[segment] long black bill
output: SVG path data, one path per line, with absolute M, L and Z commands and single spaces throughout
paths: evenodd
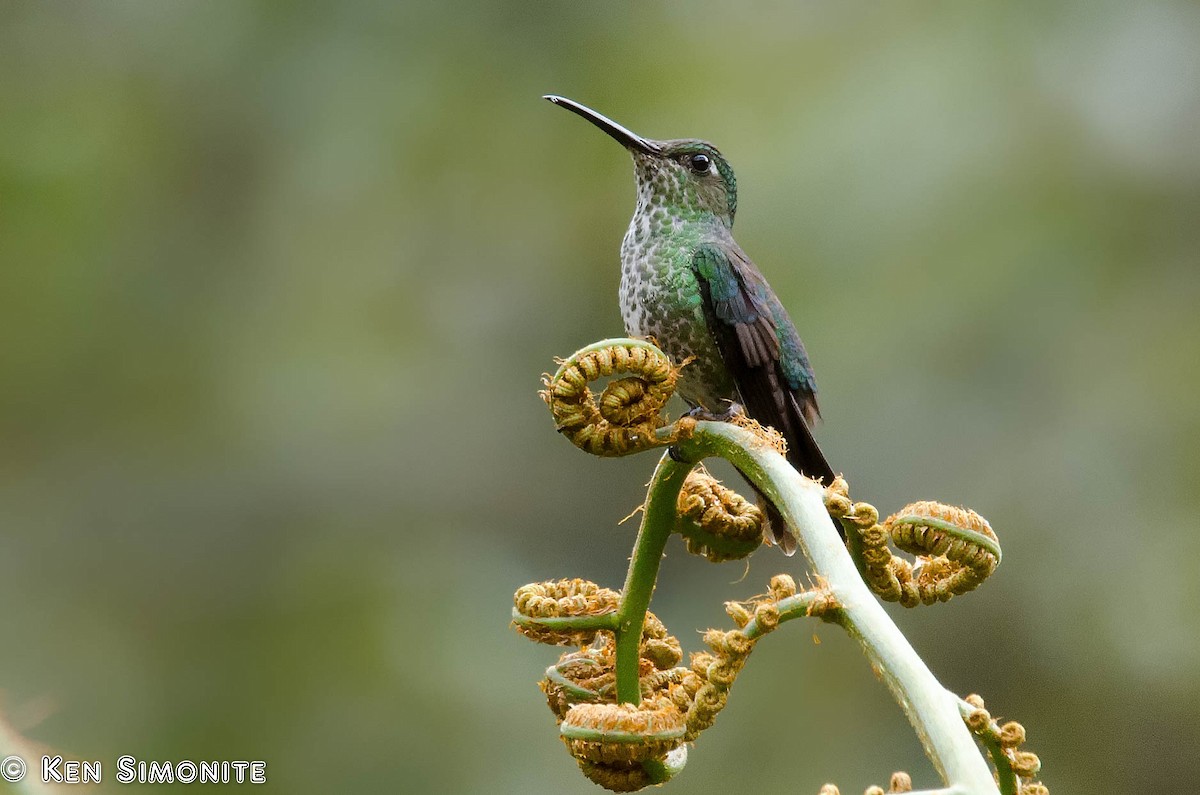
M 619 124 L 597 112 L 575 101 L 556 95 L 545 95 L 543 98 L 576 114 L 586 119 L 598 127 L 627 148 L 634 148 L 649 154 L 660 154 L 660 148 L 656 143 L 636 134 Z

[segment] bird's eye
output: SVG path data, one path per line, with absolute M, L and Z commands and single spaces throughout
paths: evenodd
M 706 154 L 695 154 L 688 158 L 688 163 L 693 171 L 699 174 L 709 173 L 711 160 Z

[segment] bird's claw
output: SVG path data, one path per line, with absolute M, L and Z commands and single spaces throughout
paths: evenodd
M 698 406 L 691 409 L 685 416 L 700 421 L 730 422 L 736 417 L 745 413 L 743 407 L 738 402 L 730 401 L 726 411 L 719 413 L 715 413 L 711 412 L 702 406 Z

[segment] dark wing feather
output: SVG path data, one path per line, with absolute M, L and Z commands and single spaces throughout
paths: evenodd
M 709 327 L 727 368 L 737 387 L 747 415 L 780 431 L 788 442 L 788 461 L 804 475 L 831 483 L 835 475 L 811 432 L 810 426 L 819 416 L 815 383 L 802 343 L 788 315 L 749 258 L 731 241 L 701 245 L 692 260 L 700 284 Z M 796 545 L 773 510 L 776 539 L 789 555 Z

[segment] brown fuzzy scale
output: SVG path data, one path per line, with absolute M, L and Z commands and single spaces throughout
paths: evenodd
M 569 691 L 558 683 L 544 678 L 538 685 L 546 697 L 548 706 L 555 716 L 557 722 L 561 722 L 572 705 L 596 699 L 584 699 L 577 694 Z M 615 676 L 609 671 L 606 675 L 593 678 L 582 678 L 577 681 L 570 677 L 578 686 L 596 690 L 603 686 L 610 685 L 615 681 Z
M 651 662 L 655 668 L 661 671 L 673 668 L 682 660 L 682 650 L 678 639 L 672 636 L 661 639 L 653 638 L 643 640 L 639 653 L 642 658 Z
M 1031 779 L 1040 771 L 1041 763 L 1039 757 L 1032 752 L 1019 750 L 1026 738 L 1026 732 L 1022 725 L 1012 720 L 999 727 L 985 707 L 984 700 L 978 694 L 970 694 L 964 700 L 974 709 L 964 718 L 968 728 L 977 736 L 1000 745 L 1003 755 L 1012 771 L 1020 779 Z M 1042 783 L 1034 781 L 1022 781 L 1021 795 L 1049 795 L 1049 790 Z
M 741 603 L 729 601 L 725 603 L 725 608 L 726 612 L 739 628 L 745 627 L 749 623 L 752 618 L 751 614 Z
M 701 555 L 714 562 L 745 558 L 761 545 L 766 525 L 765 516 L 761 510 L 721 483 L 701 467 L 689 474 L 678 500 L 678 512 L 682 520 L 680 530 L 684 536 L 690 553 Z M 737 546 L 721 548 L 720 539 L 736 542 Z
M 999 733 L 999 741 L 1002 747 L 1007 748 L 1014 748 L 1024 743 L 1026 738 L 1024 726 L 1014 721 L 1010 721 L 1002 726 Z
M 546 388 L 538 394 L 550 405 L 558 430 L 581 449 L 599 456 L 620 456 L 662 445 L 654 432 L 666 423 L 659 413 L 675 390 L 679 370 L 662 351 L 642 345 L 614 345 L 578 354 L 565 362 L 557 375 L 543 378 Z M 592 382 L 617 375 L 627 376 L 610 382 L 597 400 L 587 385 Z
M 680 745 L 685 725 L 684 716 L 670 699 L 661 697 L 644 700 L 640 705 L 622 704 L 578 704 L 571 707 L 562 721 L 562 731 L 567 734 L 571 729 L 584 729 L 605 734 L 627 735 L 619 740 L 591 740 L 563 737 L 570 751 L 577 759 L 599 764 L 613 764 L 632 763 L 664 758 L 669 752 Z M 629 740 L 628 735 L 638 736 L 636 741 Z
M 876 508 L 865 503 L 851 503 L 848 497 L 848 484 L 839 477 L 825 492 L 825 504 L 831 515 L 839 520 L 847 531 L 858 533 L 861 545 L 860 557 L 866 565 L 865 578 L 874 593 L 886 601 L 896 601 L 907 607 L 944 601 L 975 588 L 994 571 L 998 561 L 992 551 L 967 540 L 954 538 L 941 529 L 921 522 L 921 518 L 934 519 L 996 539 L 987 521 L 973 511 L 930 501 L 914 502 L 879 525 Z M 888 547 L 889 541 L 904 551 L 928 557 L 915 576 L 912 563 L 892 555 Z
M 615 681 L 615 642 L 611 632 L 598 631 L 603 643 L 562 655 L 554 667 L 557 674 L 579 688 L 591 692 L 590 696 L 578 693 L 552 678 L 543 679 L 538 685 L 546 695 L 548 705 L 558 721 L 562 720 L 571 706 L 578 703 L 611 703 L 612 691 Z M 689 672 L 686 668 L 677 667 L 682 658 L 682 650 L 677 638 L 668 634 L 666 627 L 653 613 L 647 613 L 639 657 L 640 688 L 644 698 L 675 697 L 674 691 L 681 690 L 680 684 Z M 561 584 L 575 581 L 526 585 L 525 604 L 534 601 L 527 593 L 542 590 L 562 592 Z M 534 631 L 525 633 L 536 639 L 548 638 L 542 642 L 554 642 L 559 638 L 544 629 L 539 628 Z M 563 633 L 562 636 L 577 640 L 582 633 Z M 682 710 L 691 701 L 685 701 Z
M 536 618 L 588 615 L 597 615 L 614 610 L 619 603 L 620 595 L 615 591 L 601 587 L 595 583 L 577 578 L 528 584 L 518 589 L 514 595 L 514 606 L 521 615 Z
M 590 691 L 596 695 L 588 698 L 568 689 L 558 682 L 547 678 L 538 684 L 546 696 L 547 702 L 557 721 L 561 721 L 572 704 L 600 699 L 599 691 L 615 683 L 615 646 L 612 636 L 608 635 L 605 644 L 563 654 L 554 667 L 558 674 L 579 688 Z
M 981 708 L 973 710 L 967 717 L 966 721 L 968 728 L 974 733 L 978 735 L 984 736 L 988 735 L 992 727 L 992 722 L 990 713 L 986 709 Z
M 586 760 L 577 760 L 581 770 L 585 776 L 594 783 L 610 791 L 620 793 L 634 792 L 644 789 L 653 783 L 649 775 L 639 763 L 607 764 L 594 763 Z
M 1012 766 L 1015 773 L 1022 778 L 1030 778 L 1036 775 L 1040 770 L 1041 765 L 1039 757 L 1034 753 L 1026 751 L 1019 751 L 1012 754 Z
M 665 694 L 670 698 L 673 692 L 682 689 L 672 686 L 681 684 L 688 672 L 686 668 L 675 667 L 673 668 L 655 671 L 643 677 L 640 683 L 640 688 L 643 698 L 649 698 L 657 694 Z
M 528 584 L 518 589 L 514 595 L 514 606 L 520 615 L 530 619 L 604 615 L 616 611 L 621 597 L 616 591 L 601 587 L 592 582 L 576 578 Z M 535 623 L 519 624 L 514 622 L 513 627 L 519 633 L 537 642 L 549 645 L 569 645 L 582 646 L 591 643 L 601 630 L 591 629 L 570 629 L 541 626 Z
M 747 661 L 756 644 L 741 631 L 710 629 L 704 633 L 704 641 L 713 651 L 692 654 L 691 673 L 683 677 L 681 684 L 682 693 L 673 693 L 677 705 L 690 696 L 690 705 L 687 711 L 687 741 L 692 741 L 715 722 L 716 717 L 727 703 L 728 693 Z M 739 626 L 745 626 L 752 616 L 762 630 L 767 633 L 778 625 L 780 616 L 775 597 L 788 598 L 796 593 L 794 581 L 787 575 L 779 575 L 771 580 L 771 597 L 753 604 L 753 614 L 745 606 L 735 603 L 727 603 L 727 609 L 735 618 L 740 617 Z
M 731 423 L 750 431 L 755 437 L 755 444 L 774 450 L 786 458 L 788 450 L 787 441 L 783 434 L 771 426 L 766 426 L 745 414 L 738 414 L 732 418 Z
M 611 423 L 622 426 L 628 426 L 637 424 L 656 414 L 661 406 L 656 403 L 654 396 L 646 382 L 636 377 L 627 377 L 611 382 L 603 391 L 600 399 L 599 408 L 601 416 Z
M 865 503 L 848 504 L 844 480 L 826 490 L 826 506 L 847 530 L 858 533 L 861 545 L 861 558 L 866 566 L 865 579 L 873 591 L 883 600 L 897 602 L 906 607 L 943 602 L 974 589 L 994 571 L 999 561 L 990 550 L 966 540 L 953 537 L 940 528 L 920 522 L 924 517 L 997 539 L 986 520 L 973 511 L 930 501 L 912 503 L 880 524 L 877 509 Z M 928 558 L 914 576 L 913 564 L 893 555 L 888 547 L 889 541 L 904 551 Z
M 727 702 L 729 691 L 757 643 L 739 630 L 708 629 L 704 635 L 704 641 L 712 651 L 693 653 L 689 672 L 683 676 L 678 687 L 670 692 L 671 699 L 681 709 L 686 708 L 687 741 L 694 741 L 703 731 L 711 726 Z M 776 599 L 793 597 L 797 591 L 794 581 L 789 575 L 777 575 L 770 582 L 771 597 L 752 604 L 753 612 L 739 603 L 726 603 L 726 609 L 741 628 L 753 618 L 762 631 L 769 631 L 778 625 L 780 617 Z M 816 612 L 824 611 L 826 607 L 821 605 Z M 837 607 L 831 601 L 829 607 Z
M 651 612 L 647 612 L 643 628 L 643 639 L 662 639 L 670 637 L 666 625 Z
M 797 587 L 794 578 L 786 574 L 778 574 L 771 578 L 769 585 L 770 594 L 772 599 L 777 602 L 793 596 L 797 593 Z
M 769 602 L 765 603 L 760 603 L 755 610 L 755 620 L 764 632 L 769 632 L 774 630 L 778 626 L 780 618 L 777 605 Z
M 953 538 L 938 528 L 921 524 L 922 517 L 938 520 L 966 530 L 970 530 L 995 540 L 996 536 L 985 519 L 973 511 L 930 501 L 922 501 L 910 505 L 883 522 L 897 547 L 910 553 L 932 557 L 921 570 L 915 583 L 923 603 L 930 604 L 936 601 L 946 601 L 953 596 L 973 590 L 994 571 L 999 562 L 991 551 L 962 539 Z

